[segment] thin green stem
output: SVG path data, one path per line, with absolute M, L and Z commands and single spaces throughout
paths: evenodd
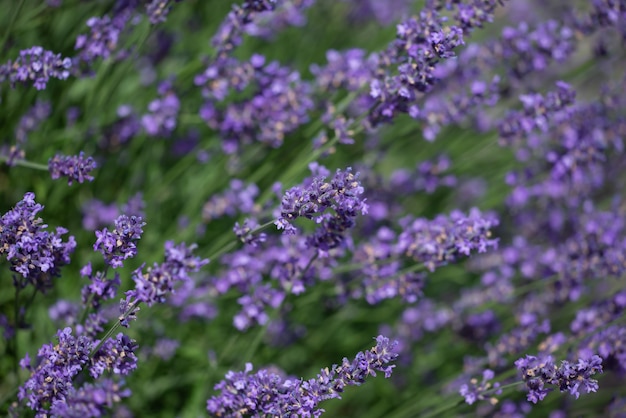
M 13 163 L 14 166 L 19 166 L 44 171 L 49 171 L 49 169 L 47 165 L 32 162 L 25 160 L 15 160 Z M 0 157 L 0 163 L 8 161 L 8 157 Z
M 6 46 L 7 41 L 10 35 L 19 14 L 26 0 L 20 0 L 17 4 L 12 15 L 6 30 L 1 40 L 2 50 L 5 51 L 8 49 Z

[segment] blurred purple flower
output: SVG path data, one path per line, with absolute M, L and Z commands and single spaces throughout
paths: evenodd
M 31 81 L 37 90 L 42 90 L 46 88 L 48 81 L 52 78 L 64 80 L 69 77 L 72 66 L 72 62 L 70 58 L 62 58 L 61 54 L 56 54 L 51 51 L 45 50 L 39 46 L 34 46 L 30 48 L 20 51 L 19 57 L 14 61 L 9 61 L 5 64 L 0 66 L 0 83 L 8 80 L 13 87 L 18 82 L 26 83 Z
M 49 160 L 48 165 L 51 178 L 55 180 L 61 177 L 67 177 L 68 181 L 68 185 L 72 185 L 74 181 L 78 181 L 78 183 L 82 183 L 86 180 L 89 181 L 93 181 L 94 177 L 88 174 L 98 166 L 92 157 L 85 158 L 84 153 L 81 151 L 79 155 L 69 156 L 65 156 L 58 154 Z

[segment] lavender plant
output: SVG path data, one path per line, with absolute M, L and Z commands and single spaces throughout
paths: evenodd
M 424 417 L 623 416 L 626 410 L 626 287 L 626 216 L 625 191 L 626 79 L 623 74 L 626 9 L 625 0 L 514 2 L 502 0 L 400 0 L 388 1 L 243 0 L 219 2 L 113 0 L 96 2 L 22 0 L 7 5 L 0 17 L 0 282 L 0 415 L 13 417 L 196 416 L 231 417 Z

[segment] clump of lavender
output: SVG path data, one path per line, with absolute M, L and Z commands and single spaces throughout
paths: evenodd
M 93 246 L 94 250 L 100 252 L 103 256 L 107 265 L 116 268 L 122 267 L 124 260 L 134 257 L 137 253 L 136 242 L 141 238 L 145 224 L 141 217 L 121 215 L 115 221 L 115 227 L 111 232 L 106 228 L 100 231 L 96 231 L 96 241 Z
M 576 364 L 565 360 L 558 366 L 554 363 L 551 357 L 540 358 L 528 355 L 520 359 L 515 362 L 516 367 L 520 371 L 529 391 L 527 395 L 528 400 L 534 403 L 542 400 L 553 389 L 545 386 L 550 385 L 556 387 L 562 392 L 566 391 L 577 398 L 580 396 L 580 391 L 584 389 L 588 393 L 598 391 L 598 381 L 590 377 L 602 371 L 602 360 L 599 356 L 594 355 L 587 359 L 580 358 Z
M 151 266 L 144 270 L 143 266 L 134 271 L 132 277 L 135 283 L 135 288 L 126 292 L 127 300 L 129 297 L 131 301 L 126 301 L 124 306 L 128 305 L 132 307 L 142 302 L 149 306 L 155 303 L 163 303 L 166 297 L 174 291 L 174 286 L 179 282 L 185 282 L 191 280 L 190 274 L 198 271 L 203 266 L 210 261 L 196 256 L 192 253 L 196 246 L 194 245 L 188 246 L 181 244 L 177 246 L 169 240 L 165 245 L 165 259 L 163 263 L 159 264 L 155 263 Z M 122 314 L 126 314 L 125 310 Z
M 68 181 L 68 185 L 72 185 L 74 181 L 81 183 L 85 181 L 93 181 L 94 177 L 89 174 L 92 171 L 98 166 L 92 157 L 85 158 L 85 154 L 81 151 L 79 155 L 71 156 L 65 156 L 58 154 L 49 160 L 48 166 L 51 178 L 55 180 L 61 177 L 67 177 Z
M 67 241 L 63 243 L 62 236 L 68 232 L 65 228 L 59 227 L 53 232 L 47 231 L 47 226 L 37 214 L 43 210 L 43 206 L 35 201 L 35 193 L 27 192 L 24 197 L 14 208 L 0 217 L 0 254 L 5 256 L 11 266 L 11 270 L 19 275 L 14 276 L 14 284 L 20 289 L 32 284 L 37 290 L 44 292 L 52 287 L 52 280 L 61 276 L 61 266 L 69 264 L 71 254 L 77 246 L 73 236 L 69 237 Z
M 460 256 L 469 256 L 472 251 L 485 252 L 489 248 L 497 248 L 498 239 L 491 238 L 491 229 L 498 225 L 497 217 L 489 214 L 484 215 L 474 207 L 467 216 L 459 211 L 452 212 L 449 216 L 441 215 L 432 220 L 406 218 L 400 221 L 403 231 L 398 238 L 398 251 L 415 260 L 423 263 L 430 271 L 434 271 L 436 267 L 444 265 L 455 260 Z
M 307 380 L 301 379 L 284 379 L 279 375 L 263 369 L 254 374 L 249 374 L 252 370 L 252 364 L 247 363 L 244 372 L 228 372 L 225 379 L 214 387 L 221 392 L 220 396 L 211 397 L 207 402 L 207 411 L 217 416 L 243 416 L 249 414 L 255 416 L 269 415 L 276 416 L 320 416 L 325 411 L 317 406 L 325 400 L 341 398 L 341 394 L 346 386 L 360 386 L 368 376 L 376 376 L 377 372 L 381 372 L 389 379 L 395 365 L 389 365 L 398 357 L 394 351 L 397 343 L 381 335 L 376 338 L 377 344 L 368 351 L 358 353 L 352 361 L 344 358 L 341 364 L 322 369 L 316 378 Z
M 38 90 L 42 90 L 46 88 L 48 81 L 52 78 L 64 80 L 70 76 L 73 61 L 69 58 L 64 58 L 59 54 L 46 50 L 38 45 L 33 47 L 20 51 L 19 57 L 0 66 L 0 82 L 9 81 L 13 87 L 18 83 L 31 83 Z
M 343 242 L 345 231 L 355 226 L 355 219 L 358 214 L 366 214 L 368 206 L 362 196 L 364 190 L 359 181 L 359 175 L 352 173 L 352 169 L 348 168 L 344 171 L 338 169 L 331 181 L 326 181 L 328 173 L 323 167 L 311 166 L 312 170 L 316 176 L 306 179 L 302 186 L 296 186 L 286 191 L 282 199 L 280 216 L 275 223 L 278 229 L 282 229 L 287 234 L 296 234 L 298 230 L 293 223 L 299 217 L 310 219 L 321 225 L 308 239 L 309 245 L 324 252 L 336 247 Z

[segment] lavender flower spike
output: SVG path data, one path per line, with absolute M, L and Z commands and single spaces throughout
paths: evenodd
M 18 81 L 24 83 L 30 81 L 37 90 L 44 90 L 50 78 L 55 78 L 63 80 L 69 77 L 72 66 L 72 62 L 70 58 L 62 58 L 60 54 L 56 54 L 51 51 L 45 50 L 39 46 L 34 46 L 30 48 L 20 51 L 19 57 L 13 62 L 9 61 L 5 64 L 0 66 L 0 83 L 9 80 L 13 87 Z
M 124 308 L 135 304 L 136 301 L 142 302 L 150 306 L 156 303 L 163 303 L 168 294 L 173 293 L 176 282 L 191 280 L 189 274 L 197 271 L 210 261 L 207 259 L 202 259 L 192 254 L 197 245 L 186 246 L 184 243 L 176 246 L 169 240 L 165 245 L 165 261 L 161 264 L 154 263 L 153 267 L 148 267 L 146 272 L 143 272 L 143 266 L 133 272 L 132 276 L 135 283 L 135 289 L 126 292 L 127 300 L 122 304 Z M 134 300 L 129 302 L 129 297 Z
M 254 374 L 249 374 L 252 370 L 252 366 L 249 362 L 243 372 L 228 372 L 225 379 L 216 385 L 215 389 L 221 391 L 220 395 L 210 398 L 207 402 L 207 411 L 215 416 L 287 416 L 318 417 L 325 411 L 317 407 L 322 401 L 334 398 L 341 398 L 340 394 L 346 386 L 360 386 L 367 376 L 376 376 L 376 372 L 383 372 L 387 378 L 391 376 L 394 365 L 389 364 L 397 358 L 397 353 L 394 352 L 397 342 L 393 342 L 381 335 L 376 338 L 376 346 L 367 351 L 358 353 L 352 361 L 344 358 L 342 364 L 323 369 L 315 378 L 305 381 L 301 379 L 284 379 L 280 376 L 267 370 L 260 370 Z
M 67 177 L 68 181 L 68 185 L 72 185 L 73 181 L 77 181 L 82 184 L 85 180 L 89 181 L 93 181 L 94 177 L 88 174 L 98 166 L 92 157 L 85 158 L 84 153 L 82 150 L 78 156 L 65 156 L 58 154 L 49 160 L 48 165 L 51 178 L 55 180 L 61 177 Z
M 65 228 L 58 227 L 55 232 L 46 231 L 47 227 L 37 215 L 43 208 L 42 204 L 35 203 L 35 193 L 27 192 L 15 208 L 4 214 L 0 219 L 0 255 L 4 255 L 11 264 L 11 270 L 21 275 L 22 279 L 15 277 L 14 281 L 16 286 L 23 288 L 29 284 L 44 292 L 51 287 L 52 278 L 60 276 L 60 267 L 69 264 L 71 254 L 77 245 L 72 235 L 66 243 L 62 242 L 61 236 L 68 232 Z
M 107 228 L 96 232 L 97 239 L 93 246 L 94 250 L 101 252 L 107 264 L 114 268 L 118 268 L 123 266 L 123 260 L 134 257 L 137 251 L 135 242 L 139 240 L 143 233 L 142 227 L 146 226 L 141 217 L 121 215 L 115 221 L 115 229 L 109 233 Z
M 533 356 L 527 355 L 515 362 L 517 369 L 522 373 L 522 377 L 526 384 L 529 390 L 527 397 L 528 401 L 535 403 L 544 399 L 547 394 L 553 389 L 545 387 L 551 385 L 558 387 L 561 392 L 568 391 L 578 399 L 581 387 L 584 387 L 587 393 L 596 392 L 598 388 L 598 384 L 597 380 L 591 378 L 594 374 L 603 372 L 601 356 L 594 355 L 587 359 L 579 359 L 577 363 L 571 363 L 568 361 L 562 361 L 560 366 L 556 365 L 550 356 L 540 358 Z

